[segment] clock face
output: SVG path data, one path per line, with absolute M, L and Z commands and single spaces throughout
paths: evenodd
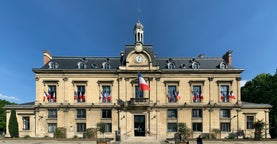
M 141 62 L 142 62 L 143 57 L 141 55 L 137 55 L 135 58 L 136 62 L 140 63 Z

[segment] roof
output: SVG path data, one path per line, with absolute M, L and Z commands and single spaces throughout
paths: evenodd
M 25 103 L 19 104 L 6 105 L 2 108 L 6 109 L 33 109 L 35 104 L 35 102 L 29 102 Z
M 242 101 L 242 108 L 265 108 L 268 109 L 273 107 L 269 104 L 261 104 L 248 102 Z
M 110 68 L 105 70 L 109 71 L 114 70 L 118 70 L 120 66 L 126 65 L 126 59 L 129 53 L 131 53 L 134 49 L 135 45 L 126 45 L 122 56 L 114 57 L 104 57 L 82 56 L 74 56 L 70 57 L 62 56 L 52 56 L 49 62 L 44 65 L 38 69 L 33 69 L 33 71 L 38 70 L 48 70 L 50 69 L 57 70 L 104 70 L 105 64 L 109 64 Z M 224 57 L 208 57 L 200 56 L 195 58 L 193 57 L 157 57 L 153 49 L 152 45 L 143 45 L 143 50 L 148 53 L 151 58 L 153 66 L 159 66 L 159 70 L 167 70 L 170 63 L 174 64 L 174 68 L 169 70 L 175 71 L 173 70 L 193 70 L 192 65 L 196 63 L 199 67 L 198 70 L 220 70 L 224 71 L 229 70 L 240 70 L 241 73 L 244 70 L 234 68 L 232 65 L 225 61 Z M 78 65 L 82 63 L 82 64 L 86 65 L 82 69 L 78 68 Z M 227 65 L 224 69 L 220 69 L 221 64 Z M 57 66 L 53 69 L 50 65 L 54 64 Z

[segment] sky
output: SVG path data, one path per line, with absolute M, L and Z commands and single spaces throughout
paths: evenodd
M 133 28 L 135 23 L 140 20 L 144 27 L 144 44 L 151 44 L 158 57 L 196 57 L 200 54 L 204 54 L 207 57 L 220 57 L 229 50 L 233 51 L 232 57 L 233 67 L 245 70 L 241 75 L 243 83 L 252 79 L 259 74 L 264 73 L 275 74 L 277 66 L 277 59 L 276 55 L 277 51 L 277 0 L 173 0 L 54 0 L 0 0 L 0 58 L 1 62 L 0 73 L 0 99 L 4 99 L 12 102 L 19 103 L 31 102 L 35 100 L 35 82 L 33 68 L 39 68 L 43 66 L 43 50 L 48 50 L 53 56 L 119 56 L 125 45 L 134 43 L 133 32 Z

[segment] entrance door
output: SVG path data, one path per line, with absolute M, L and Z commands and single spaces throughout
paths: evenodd
M 134 118 L 134 135 L 137 136 L 145 136 L 145 115 L 135 115 Z

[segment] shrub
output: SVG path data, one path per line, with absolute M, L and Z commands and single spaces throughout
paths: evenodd
M 66 128 L 62 127 L 57 127 L 59 128 L 56 128 L 54 135 L 55 138 L 66 138 Z
M 31 137 L 28 135 L 26 135 L 22 138 L 27 139 Z
M 85 138 L 86 138 L 94 140 L 98 139 L 97 138 L 96 135 L 97 137 L 97 129 L 95 128 L 88 128 L 86 129 Z
M 227 138 L 230 139 L 235 139 L 236 137 L 236 133 L 232 133 L 234 132 L 230 133 L 229 134 Z

